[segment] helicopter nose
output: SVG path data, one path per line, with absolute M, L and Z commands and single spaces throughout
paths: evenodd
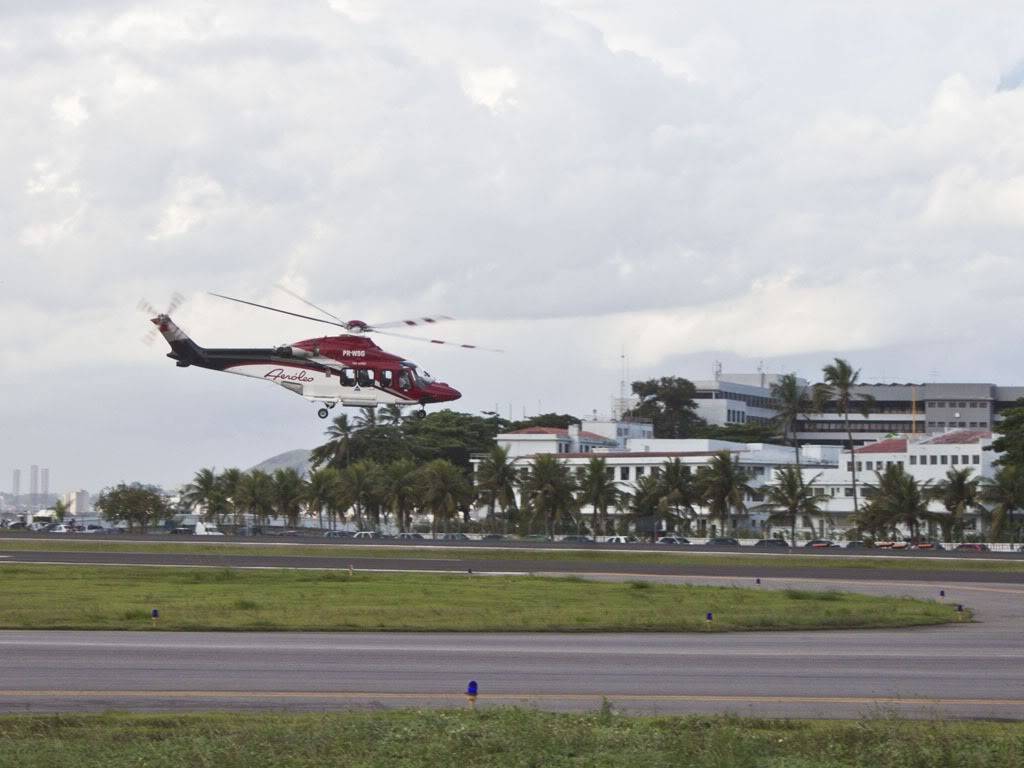
M 461 398 L 461 393 L 457 390 L 445 384 L 436 384 L 435 387 L 438 400 L 444 402 L 457 400 L 457 399 Z

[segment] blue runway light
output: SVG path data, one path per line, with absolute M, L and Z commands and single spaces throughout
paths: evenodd
M 476 680 L 470 680 L 467 686 L 466 693 L 467 696 L 478 696 L 478 685 Z
M 759 577 L 755 579 L 756 586 L 761 584 L 761 580 Z
M 945 591 L 943 588 L 941 591 L 940 589 L 939 596 L 941 597 L 945 597 Z
M 708 622 L 712 622 L 713 620 L 713 613 L 711 612 L 707 612 L 706 617 L 706 621 Z
M 151 610 L 151 618 L 155 620 L 159 618 L 159 610 L 155 608 Z

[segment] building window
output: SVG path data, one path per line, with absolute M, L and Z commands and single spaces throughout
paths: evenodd
M 916 455 L 911 455 L 909 458 L 910 465 L 916 465 Z
M 961 460 L 962 458 L 962 464 L 966 465 L 970 463 L 968 455 L 962 455 Z
M 984 422 L 979 422 L 979 427 L 988 429 L 989 423 L 986 421 L 982 421 Z
M 612 467 L 606 467 L 606 476 L 609 480 L 614 478 L 614 468 Z
M 846 471 L 848 472 L 852 472 L 853 470 L 853 466 L 852 462 L 847 462 Z
M 897 465 L 902 469 L 904 467 L 904 463 L 902 460 L 898 460 L 900 461 L 897 461 Z
M 645 470 L 643 466 L 636 467 L 635 476 L 637 480 L 644 476 Z
M 862 462 L 857 462 L 857 470 L 858 472 L 862 471 Z
M 948 463 L 948 459 L 947 455 L 941 455 L 940 457 L 940 461 L 941 465 L 947 465 Z
M 845 494 L 843 494 L 847 497 L 852 497 L 853 495 L 853 491 L 852 487 L 846 487 L 844 490 Z
M 951 464 L 954 465 L 958 465 L 959 461 L 959 456 L 957 455 L 952 455 L 951 458 Z
M 873 470 L 873 462 L 868 460 L 865 464 L 866 470 Z
M 935 466 L 938 462 L 938 458 L 936 455 L 932 455 L 931 457 L 930 455 L 930 464 Z
M 629 467 L 624 466 L 620 468 L 620 480 L 627 481 L 629 480 Z
M 972 462 L 975 466 L 976 465 L 980 464 L 980 456 L 975 454 L 972 458 Z

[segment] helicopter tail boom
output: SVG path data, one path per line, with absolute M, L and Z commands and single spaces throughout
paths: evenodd
M 165 314 L 162 314 L 150 319 L 173 350 L 167 356 L 176 360 L 179 367 L 186 367 L 193 364 L 201 364 L 205 357 L 203 348 L 198 345 Z

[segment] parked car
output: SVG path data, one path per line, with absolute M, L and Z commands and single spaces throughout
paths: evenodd
M 870 548 L 873 546 L 869 543 L 861 540 L 853 540 L 846 543 L 845 548 L 848 549 L 861 549 Z
M 47 533 L 58 534 L 65 534 L 70 532 L 70 529 L 66 525 L 58 523 L 47 527 Z
M 639 543 L 639 539 L 635 536 L 629 535 L 628 536 L 622 535 L 618 535 L 614 536 L 611 536 L 606 539 L 604 543 L 613 544 L 628 544 Z
M 425 538 L 421 533 L 413 532 L 399 532 L 396 537 L 399 540 L 424 540 Z
M 990 551 L 988 545 L 981 543 L 971 543 L 965 542 L 958 544 L 955 548 L 956 551 L 961 551 L 984 552 Z
M 705 544 L 705 546 L 740 546 L 739 540 L 729 537 L 716 537 L 708 540 Z
M 497 533 L 487 533 L 482 536 L 481 540 L 485 541 L 489 541 L 504 540 L 508 537 L 503 534 Z
M 838 546 L 833 541 L 829 540 L 815 539 L 807 542 L 804 546 L 806 548 L 831 548 Z
M 690 544 L 689 540 L 681 536 L 667 535 L 658 539 L 656 543 L 662 545 L 670 545 L 677 546 Z
M 26 523 L 21 521 L 17 521 L 12 523 L 6 528 L 13 530 L 23 530 L 27 528 Z
M 912 548 L 926 551 L 931 550 L 944 551 L 945 549 L 940 542 L 933 541 L 920 541 L 912 545 Z
M 768 538 L 766 539 L 762 539 L 755 542 L 754 546 L 760 548 L 788 548 L 789 546 L 788 542 L 783 539 L 777 538 Z
M 563 537 L 561 541 L 569 543 L 593 543 L 594 539 L 585 535 L 571 534 Z
M 340 530 L 330 530 L 323 533 L 323 538 L 352 538 L 354 534 L 350 531 Z
M 438 534 L 437 540 L 446 541 L 470 541 L 471 539 L 467 534 L 459 532 L 453 532 L 451 533 L 446 533 Z
M 375 531 L 357 531 L 352 535 L 352 539 L 361 540 L 382 539 L 384 537 L 381 534 Z

